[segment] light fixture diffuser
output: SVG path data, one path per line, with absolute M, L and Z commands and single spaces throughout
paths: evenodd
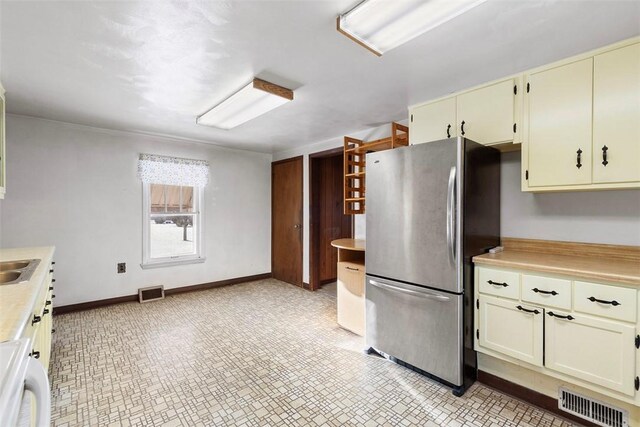
M 337 30 L 342 33 L 378 56 L 413 39 L 486 1 L 487 0 L 365 0 L 337 18 Z
M 197 124 L 215 127 L 228 130 L 266 113 L 292 100 L 294 91 L 254 77 L 253 81 L 225 100 L 195 119 Z

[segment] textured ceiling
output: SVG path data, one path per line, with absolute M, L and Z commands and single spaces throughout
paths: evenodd
M 294 1 L 154 1 L 65 2 L 61 1 L 2 1 L 0 6 L 1 80 L 7 91 L 8 112 L 94 126 L 167 135 L 244 149 L 271 152 L 312 143 L 405 117 L 408 105 L 640 34 L 640 1 L 509 1 L 491 0 L 379 58 L 339 34 L 335 29 L 335 16 L 353 5 L 356 0 Z M 229 131 L 195 125 L 195 118 L 250 81 L 254 75 L 295 90 L 295 101 Z

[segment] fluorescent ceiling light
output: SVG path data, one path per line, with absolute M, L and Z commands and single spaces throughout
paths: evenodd
M 487 0 L 364 0 L 349 11 L 339 16 L 337 20 L 337 30 L 379 56 L 388 51 L 403 44 L 448 21 L 482 3 Z
M 202 125 L 211 126 L 223 129 L 230 129 L 240 125 L 292 100 L 294 91 L 257 78 L 254 78 L 253 81 L 225 100 L 197 118 L 196 123 Z

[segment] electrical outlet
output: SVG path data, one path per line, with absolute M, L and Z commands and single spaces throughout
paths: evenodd
M 117 273 L 125 273 L 126 271 L 126 263 L 118 263 L 117 266 Z

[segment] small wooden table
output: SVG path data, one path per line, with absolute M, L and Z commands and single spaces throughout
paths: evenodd
M 338 248 L 337 285 L 337 321 L 340 326 L 364 337 L 365 329 L 365 240 L 359 239 L 339 239 L 331 242 L 331 245 Z

